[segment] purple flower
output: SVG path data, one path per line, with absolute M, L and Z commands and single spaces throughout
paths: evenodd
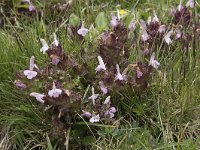
M 35 97 L 37 101 L 41 102 L 39 103 L 43 103 L 46 102 L 42 99 L 46 96 L 44 94 L 36 93 L 37 92 L 34 92 L 30 93 L 31 98 L 32 97 Z
M 93 115 L 89 112 L 81 110 L 84 112 L 80 115 L 83 117 L 85 117 L 89 118 Z
M 49 48 L 48 44 L 47 43 L 44 39 L 40 39 L 41 45 L 42 43 L 42 48 L 40 48 L 40 52 L 43 52 L 44 55 L 45 53 Z
M 176 40 L 180 38 L 181 38 L 182 33 L 181 32 L 179 29 L 177 31 L 176 29 L 176 34 L 175 38 Z
M 30 13 L 31 12 L 36 10 L 34 5 L 31 3 L 30 3 L 28 8 L 29 8 Z
M 133 18 L 130 23 L 128 27 L 128 29 L 134 31 L 136 27 L 135 20 L 134 18 Z
M 189 7 L 194 8 L 194 0 L 188 0 L 187 4 L 186 2 L 186 7 Z
M 142 77 L 143 73 L 140 71 L 139 67 L 137 67 L 136 74 L 137 74 L 137 78 L 138 78 Z
M 16 87 L 22 90 L 25 90 L 27 87 L 23 82 L 19 80 L 15 80 L 15 82 L 14 82 Z
M 124 79 L 121 73 L 120 74 L 120 69 L 118 63 L 116 66 L 117 74 L 115 78 L 115 80 L 120 80 L 120 81 L 124 80 Z
M 85 35 L 86 37 L 86 34 L 90 31 L 88 29 L 84 27 L 84 22 L 83 20 L 81 28 L 77 31 L 78 34 L 84 37 Z
M 98 98 L 99 94 L 95 94 L 94 91 L 94 87 L 92 87 L 92 95 L 87 99 L 92 100 L 93 105 L 95 105 L 95 100 Z
M 108 93 L 108 89 L 107 88 L 104 84 L 103 81 L 99 81 L 99 85 L 101 90 L 103 93 L 103 94 L 107 94 Z
M 96 70 L 95 68 L 96 72 L 103 70 L 106 70 L 106 67 L 103 60 L 101 56 L 98 56 L 98 60 L 99 64 L 96 68 Z
M 38 68 L 34 63 L 35 58 L 33 55 L 30 59 L 30 61 L 29 70 L 24 70 L 24 74 L 28 79 L 32 79 L 37 76 L 37 72 L 32 70 L 34 69 L 34 67 Z
M 158 30 L 159 33 L 164 33 L 166 29 L 166 25 L 161 25 Z
M 59 58 L 55 56 L 56 57 L 52 57 L 51 63 L 54 65 L 57 65 L 60 61 L 60 59 Z
M 176 12 L 175 8 L 173 7 L 175 6 L 171 6 L 170 11 L 170 15 L 174 17 Z
M 182 0 L 180 0 L 180 2 L 178 6 L 178 11 L 181 11 L 183 8 L 182 4 Z
M 105 112 L 104 116 L 105 115 L 106 116 L 110 116 L 108 117 L 113 118 L 114 117 L 116 112 L 116 108 L 115 107 L 111 107 L 110 109 L 109 107 L 109 110 Z
M 144 42 L 148 40 L 150 38 L 146 30 L 147 28 L 145 23 L 141 18 L 140 22 L 141 26 L 140 25 L 141 29 L 141 38 L 143 42 L 144 40 Z
M 54 81 L 53 83 L 52 90 L 49 91 L 48 94 L 50 97 L 57 98 L 62 94 L 62 90 L 61 89 L 57 89 Z
M 118 25 L 118 21 L 117 18 L 114 13 L 111 13 L 112 20 L 111 18 L 110 24 L 112 28 L 116 27 Z
M 149 64 L 150 65 L 154 68 L 157 69 L 160 65 L 160 63 L 156 60 L 155 59 L 155 53 L 152 53 Z

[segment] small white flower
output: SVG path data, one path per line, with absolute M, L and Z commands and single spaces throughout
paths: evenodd
M 149 64 L 150 65 L 154 68 L 157 69 L 160 65 L 160 63 L 156 60 L 155 59 L 155 53 L 152 53 Z
M 49 48 L 48 44 L 47 43 L 44 39 L 40 39 L 41 45 L 42 43 L 42 48 L 40 48 L 40 52 L 43 52 L 44 55 L 45 53 Z
M 180 2 L 178 6 L 178 11 L 181 11 L 183 8 L 182 4 L 182 0 L 180 0 Z
M 116 66 L 117 74 L 115 78 L 115 80 L 120 80 L 120 81 L 124 80 L 124 79 L 121 73 L 120 74 L 120 69 L 118 63 Z
M 51 47 L 57 47 L 59 44 L 59 40 L 58 42 L 57 35 L 54 33 L 53 32 L 54 40 L 51 45 Z
M 106 104 L 110 104 L 110 100 L 111 96 L 108 96 L 105 100 L 103 104 L 108 105 Z
M 171 38 L 170 38 L 173 33 L 173 31 L 170 31 L 165 35 L 164 40 L 168 45 L 172 43 L 172 42 Z
M 78 34 L 84 37 L 85 35 L 86 37 L 86 34 L 90 31 L 88 29 L 84 27 L 84 22 L 83 20 L 81 28 L 77 31 Z
M 30 59 L 29 69 L 28 70 L 24 70 L 24 74 L 28 79 L 32 79 L 37 76 L 37 72 L 32 70 L 34 69 L 34 67 L 38 68 L 34 63 L 35 58 L 33 55 Z
M 115 28 L 113 27 L 117 26 L 118 23 L 117 18 L 114 13 L 111 13 L 111 18 L 112 18 L 110 22 L 111 27 Z
M 194 8 L 194 0 L 188 0 L 187 4 L 186 2 L 186 7 L 189 7 Z
M 94 91 L 94 87 L 92 87 L 92 94 L 88 99 L 92 100 L 93 105 L 95 105 L 95 100 L 98 98 L 99 94 L 95 94 Z
M 140 19 L 140 23 L 141 27 L 140 25 L 141 29 L 146 30 L 147 28 L 146 24 L 144 20 Z
M 166 29 L 166 25 L 161 25 L 158 30 L 159 33 L 164 33 Z
M 151 16 L 149 16 L 147 20 L 147 24 L 149 25 L 152 21 Z
M 121 11 L 117 10 L 117 17 L 119 21 L 121 17 L 120 15 L 120 12 Z
M 101 56 L 98 56 L 98 60 L 99 64 L 96 68 L 96 70 L 95 68 L 96 72 L 103 70 L 106 70 L 106 67 Z
M 89 121 L 92 123 L 97 122 L 101 121 L 100 120 L 100 118 L 99 114 L 95 115 L 96 114 L 93 114 Z
M 154 17 L 152 21 L 152 22 L 156 23 L 154 22 L 159 22 L 159 18 L 157 16 L 155 11 L 152 13 L 154 13 Z
M 103 93 L 103 94 L 107 94 L 108 93 L 108 89 L 107 88 L 104 84 L 103 81 L 99 81 L 100 88 Z
M 148 40 L 150 38 L 146 30 L 142 30 L 141 33 L 142 31 L 141 39 L 142 37 L 142 41 L 144 41 L 144 42 Z
M 53 83 L 52 90 L 49 91 L 48 94 L 50 97 L 57 98 L 62 94 L 62 90 L 61 89 L 57 89 L 54 81 Z
M 36 93 L 37 92 L 34 92 L 30 93 L 31 98 L 32 97 L 35 97 L 37 101 L 41 102 L 39 103 L 43 103 L 46 102 L 42 99 L 46 96 L 44 94 Z
M 140 21 L 141 27 L 140 25 L 141 31 L 141 36 L 143 42 L 144 40 L 144 42 L 148 40 L 150 38 L 146 30 L 147 28 L 147 27 L 144 21 L 141 19 Z
M 133 18 L 130 23 L 128 27 L 128 29 L 134 31 L 136 27 L 135 20 L 134 18 Z

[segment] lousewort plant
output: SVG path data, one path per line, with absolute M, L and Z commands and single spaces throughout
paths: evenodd
M 94 64 L 97 66 L 90 70 L 87 63 L 81 64 L 75 56 L 70 55 L 65 52 L 55 33 L 53 34 L 54 40 L 50 45 L 43 39 L 40 40 L 42 46 L 40 50 L 41 54 L 48 55 L 48 63 L 43 68 L 36 65 L 34 56 L 31 56 L 30 61 L 25 69 L 17 73 L 15 83 L 16 87 L 21 90 L 28 90 L 30 97 L 34 98 L 49 111 L 52 116 L 52 128 L 49 134 L 52 138 L 59 139 L 64 143 L 65 131 L 73 126 L 77 121 L 83 121 L 86 123 L 91 123 L 111 125 L 116 124 L 115 120 L 118 120 L 118 105 L 114 97 L 120 96 L 125 90 L 136 91 L 143 93 L 149 87 L 152 74 L 156 73 L 155 70 L 159 68 L 160 64 L 155 57 L 159 56 L 155 47 L 161 45 L 170 46 L 177 41 L 183 45 L 183 50 L 188 50 L 191 39 L 191 33 L 194 29 L 188 25 L 193 24 L 192 13 L 188 10 L 193 8 L 193 1 L 189 1 L 184 8 L 181 1 L 177 9 L 170 10 L 173 17 L 172 24 L 165 24 L 160 21 L 155 12 L 153 12 L 153 18 L 149 17 L 147 21 L 140 19 L 137 21 L 133 18 L 127 28 L 123 23 L 119 11 L 117 11 L 117 14 L 112 13 L 110 23 L 111 29 L 103 32 L 100 36 L 97 49 L 93 55 L 95 58 Z M 129 62 L 129 58 L 131 49 L 128 45 L 134 45 L 135 41 L 130 39 L 139 39 L 140 47 L 143 52 L 144 59 L 137 62 Z M 67 28 L 70 33 L 70 37 L 78 36 L 79 40 L 83 40 L 91 30 L 85 27 L 84 20 L 77 26 Z M 138 28 L 140 31 L 139 37 L 134 31 Z M 196 31 L 199 35 L 199 24 L 196 27 Z M 78 87 L 82 87 L 80 91 Z M 80 80 L 81 77 L 85 80 Z M 139 27 L 137 24 L 139 21 Z M 89 78 L 94 76 L 94 78 Z

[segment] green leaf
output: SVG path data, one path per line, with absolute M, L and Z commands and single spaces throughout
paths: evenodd
M 48 150 L 54 150 L 54 149 L 51 143 L 49 136 L 47 134 L 47 142 Z
M 73 13 L 70 15 L 69 22 L 69 24 L 72 26 L 78 26 L 80 23 L 80 18 L 76 15 Z
M 93 145 L 91 144 L 95 143 L 96 140 L 95 137 L 91 136 L 88 136 L 84 137 L 82 141 L 84 145 Z
M 100 12 L 97 16 L 95 20 L 96 27 L 100 29 L 101 30 L 109 28 L 108 27 L 108 18 L 107 20 L 106 16 L 104 12 Z

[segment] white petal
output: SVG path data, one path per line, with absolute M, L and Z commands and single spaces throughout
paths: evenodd
M 116 74 L 115 80 L 121 80 L 119 81 L 123 80 L 123 77 L 121 73 L 120 74 L 120 69 L 118 63 L 116 66 L 117 72 L 117 76 Z
M 41 45 L 42 43 L 42 49 L 41 47 L 40 52 L 43 52 L 44 55 L 45 53 L 49 48 L 48 44 L 47 43 L 44 39 L 40 39 Z
M 44 94 L 36 93 L 37 92 L 34 92 L 30 93 L 31 98 L 32 97 L 35 97 L 37 101 L 42 102 L 40 103 L 44 103 L 43 97 L 44 99 L 45 95 Z
M 24 75 L 29 79 L 31 79 L 37 76 L 37 72 L 36 71 L 28 70 L 24 70 Z
M 100 88 L 103 93 L 103 94 L 107 94 L 108 93 L 108 89 L 107 88 L 104 84 L 103 81 L 99 81 Z
M 103 70 L 106 70 L 106 67 L 101 56 L 98 56 L 98 60 L 99 64 L 96 68 L 96 70 L 95 68 L 96 72 Z
M 78 34 L 82 36 L 86 36 L 86 34 L 87 34 L 89 30 L 85 28 L 80 28 L 77 32 Z
M 107 105 L 108 103 L 109 105 L 110 101 L 111 96 L 108 96 L 105 100 L 103 104 Z
M 92 123 L 97 122 L 101 121 L 100 120 L 99 114 L 95 115 L 92 116 L 94 117 L 91 117 L 89 121 Z
M 53 33 L 54 39 L 54 40 L 51 45 L 52 46 L 56 46 L 56 48 L 59 44 L 59 42 L 55 33 Z

